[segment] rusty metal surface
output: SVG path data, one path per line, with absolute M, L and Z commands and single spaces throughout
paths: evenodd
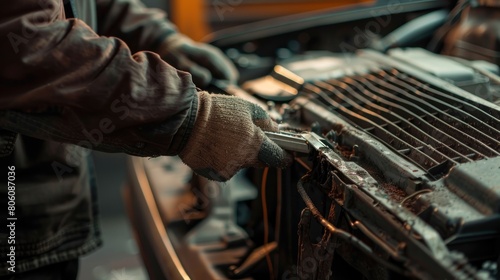
M 298 276 L 302 279 L 308 279 L 317 280 L 330 279 L 332 272 L 332 265 L 335 248 L 331 232 L 325 231 L 321 239 L 316 244 L 310 235 L 311 222 L 313 218 L 311 211 L 306 207 L 302 212 L 302 213 L 299 225 L 299 241 L 298 248 L 299 252 L 297 260 Z M 335 214 L 334 209 L 334 205 L 331 205 L 329 213 L 328 220 L 332 221 Z
M 390 254 L 393 260 L 402 259 L 405 268 L 418 278 L 488 279 L 488 275 L 478 267 L 473 267 L 468 261 L 494 260 L 499 249 L 479 249 L 476 245 L 483 246 L 500 241 L 500 229 L 493 224 L 498 221 L 500 200 L 497 183 L 500 149 L 500 108 L 444 81 L 376 52 L 365 51 L 353 58 L 333 55 L 340 62 L 343 58 L 351 63 L 342 64 L 342 73 L 334 79 L 317 72 L 317 79 L 311 76 L 295 87 L 300 89 L 297 97 L 290 106 L 300 107 L 300 126 L 320 126 L 324 134 L 334 133 L 330 145 L 325 145 L 313 134 L 303 136 L 316 151 L 311 176 L 319 188 L 345 210 L 353 228 L 357 228 L 379 254 Z M 301 230 L 301 261 L 316 247 L 305 239 L 306 232 Z M 303 213 L 301 227 L 305 228 L 307 215 Z M 317 277 L 317 271 L 309 277 Z M 355 255 L 364 255 L 358 251 Z

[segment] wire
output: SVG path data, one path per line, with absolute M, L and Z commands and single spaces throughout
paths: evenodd
M 383 259 L 376 255 L 370 247 L 365 243 L 353 235 L 343 230 L 336 227 L 323 217 L 319 211 L 315 206 L 303 187 L 303 183 L 310 178 L 310 174 L 306 174 L 301 178 L 297 184 L 298 191 L 306 205 L 313 215 L 318 221 L 322 225 L 334 235 L 342 239 L 348 243 L 352 245 L 369 256 L 375 261 L 391 270 L 404 276 L 409 274 L 405 270 L 400 268 L 393 264 Z
M 306 170 L 311 171 L 311 167 L 308 166 L 303 160 L 298 157 L 295 157 L 295 161 L 299 163 L 300 165 L 306 169 Z
M 266 194 L 266 190 L 267 178 L 269 170 L 269 167 L 265 167 L 263 173 L 262 177 L 261 190 L 261 195 L 263 211 L 264 233 L 264 246 L 267 246 L 268 242 L 269 235 L 268 214 L 267 203 Z M 274 275 L 273 268 L 270 256 L 270 252 L 266 254 L 266 259 L 270 275 L 270 279 L 274 279 Z
M 415 192 L 412 194 L 406 197 L 400 202 L 400 206 L 403 206 L 403 204 L 412 198 L 422 194 L 432 192 L 432 190 L 430 189 L 422 189 L 422 190 Z

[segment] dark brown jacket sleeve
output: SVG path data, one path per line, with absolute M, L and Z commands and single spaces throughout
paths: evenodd
M 0 4 L 0 111 L 0 127 L 36 138 L 76 144 L 89 148 L 110 152 L 124 152 L 135 155 L 148 156 L 177 154 L 185 143 L 195 118 L 198 100 L 195 87 L 189 74 L 175 69 L 163 61 L 153 52 L 137 52 L 132 54 L 129 47 L 120 39 L 97 36 L 82 20 L 64 20 L 64 10 L 60 0 L 25 0 Z
M 175 25 L 168 21 L 165 12 L 159 9 L 147 8 L 139 0 L 96 0 L 97 12 L 97 30 L 98 34 L 108 36 L 114 36 L 124 40 L 132 51 L 150 50 L 155 51 L 165 39 L 169 35 L 177 32 Z

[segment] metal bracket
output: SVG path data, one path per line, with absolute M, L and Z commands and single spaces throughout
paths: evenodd
M 284 132 L 283 131 L 278 133 L 276 132 L 265 132 L 266 136 L 270 138 L 274 142 L 278 145 L 285 150 L 294 152 L 305 153 L 309 153 L 311 148 L 317 149 L 324 146 L 332 148 L 330 144 L 327 141 L 327 140 L 313 132 L 300 132 L 302 133 Z

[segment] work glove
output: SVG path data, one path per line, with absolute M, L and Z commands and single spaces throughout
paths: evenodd
M 229 179 L 239 170 L 246 167 L 262 167 L 267 166 L 284 168 L 292 161 L 292 157 L 266 136 L 263 131 L 278 132 L 278 126 L 261 107 L 237 97 L 199 92 L 198 96 L 199 100 L 197 117 L 189 139 L 186 145 L 179 155 L 182 160 L 198 174 L 215 181 L 225 181 Z
M 160 46 L 158 53 L 167 63 L 180 70 L 188 72 L 192 75 L 193 82 L 200 87 L 206 87 L 213 79 L 225 80 L 231 83 L 236 83 L 238 76 L 238 72 L 233 63 L 217 48 L 208 44 L 195 42 L 189 38 L 181 34 L 176 33 L 169 36 Z

